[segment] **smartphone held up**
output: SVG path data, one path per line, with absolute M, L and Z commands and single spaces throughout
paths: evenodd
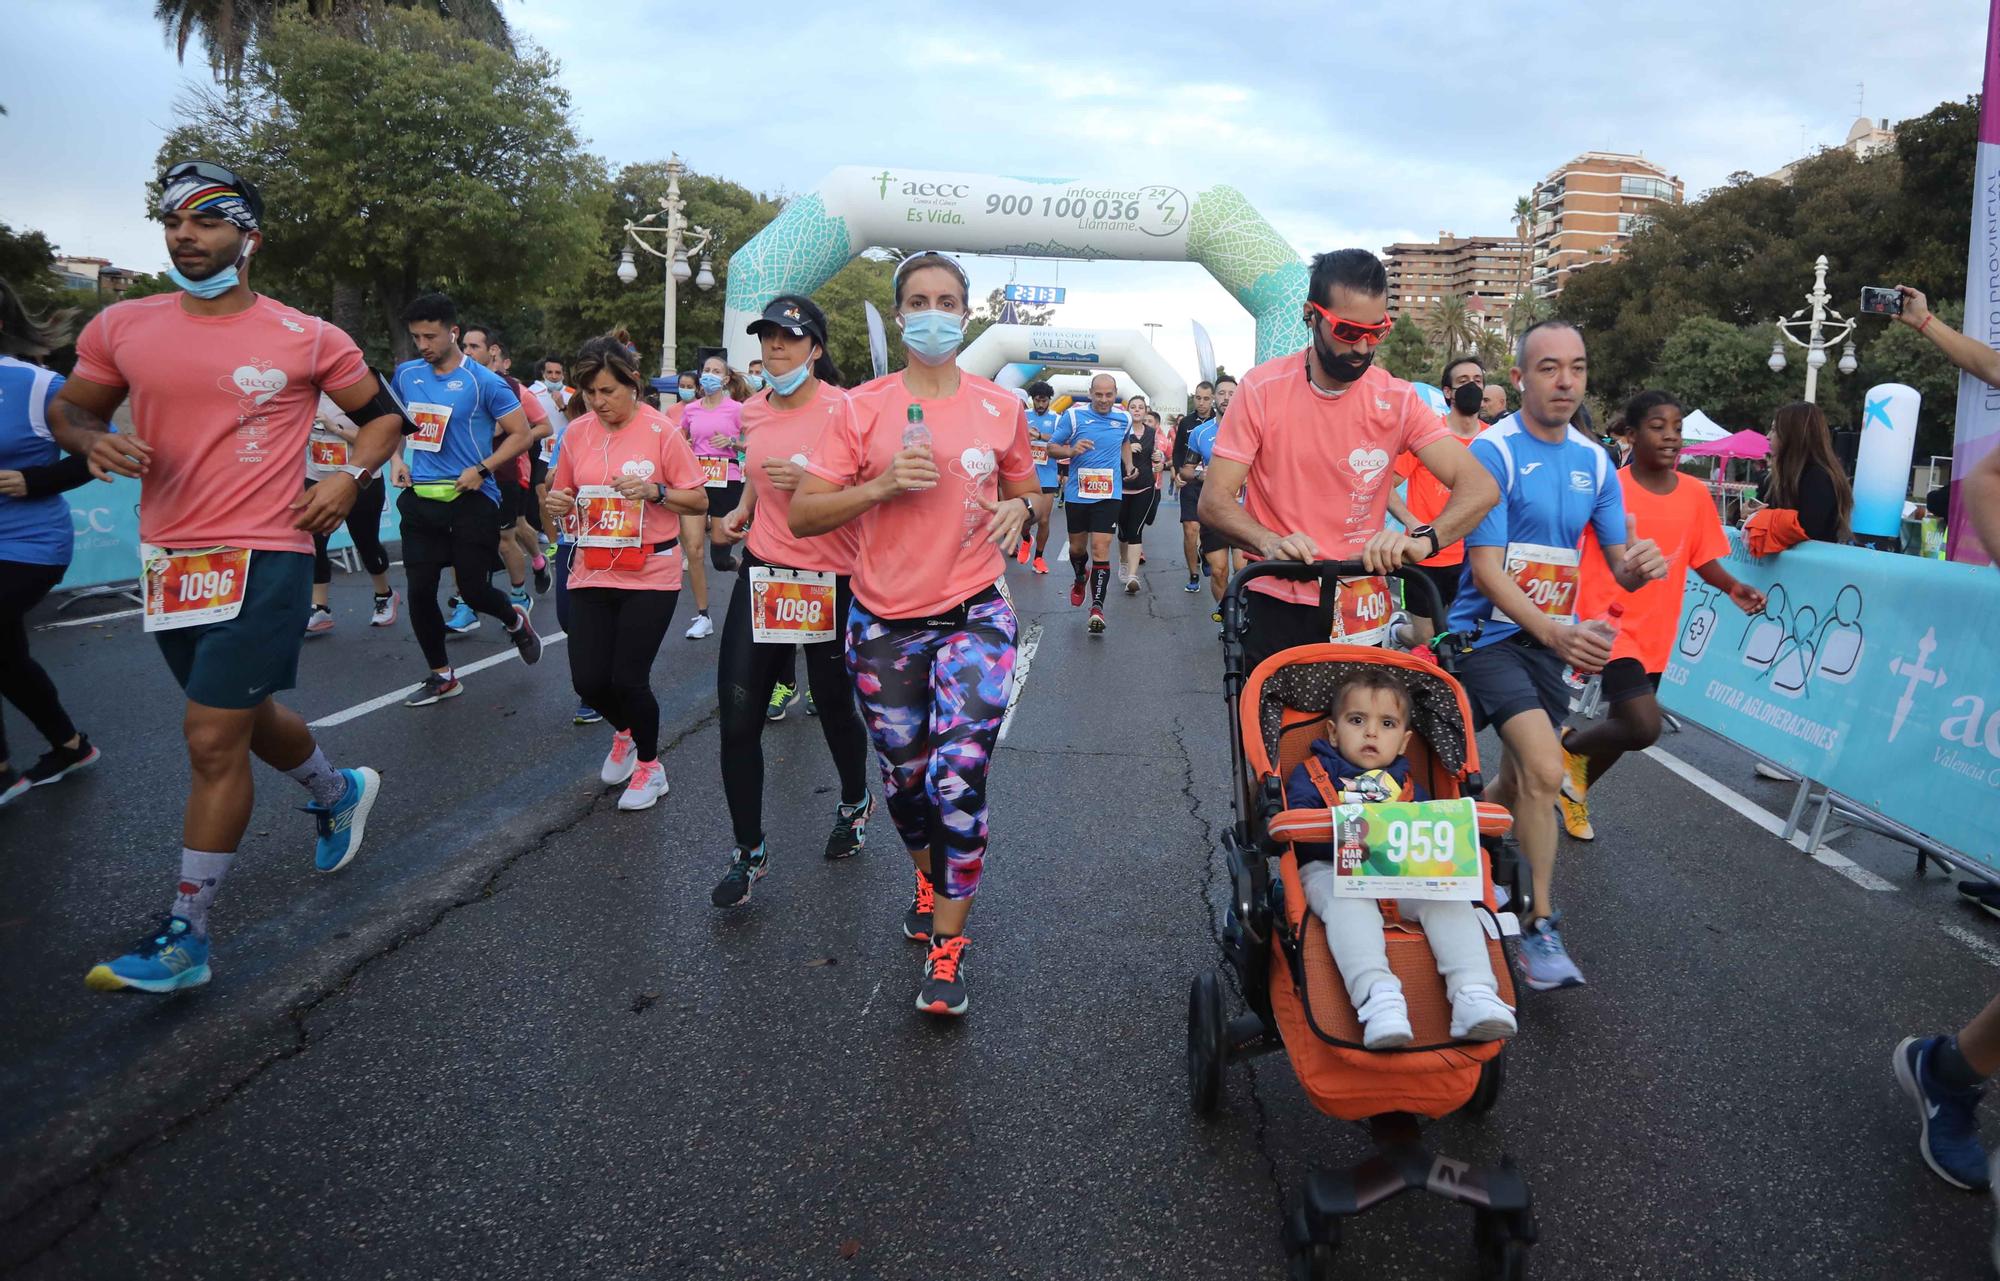
M 1902 314 L 1904 303 L 1900 292 L 1896 287 L 1864 286 L 1861 291 L 1860 310 L 1863 314 L 1895 316 Z

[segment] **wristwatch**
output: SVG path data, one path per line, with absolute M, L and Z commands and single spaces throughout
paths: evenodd
M 1428 538 L 1431 546 L 1430 554 L 1426 559 L 1434 558 L 1441 550 L 1440 538 L 1431 524 L 1425 524 L 1409 530 L 1409 536 L 1413 538 Z
M 1022 502 L 1029 518 L 1032 520 L 1035 514 L 1033 501 L 1029 498 L 1025 496 L 1018 498 Z
M 484 478 L 489 480 L 493 479 L 493 473 L 483 461 L 475 465 L 477 470 Z

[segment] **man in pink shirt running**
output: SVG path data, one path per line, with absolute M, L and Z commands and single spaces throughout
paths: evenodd
M 93 476 L 140 479 L 141 580 L 145 622 L 187 698 L 183 724 L 192 773 L 176 897 L 131 953 L 91 968 L 86 981 L 94 990 L 168 992 L 209 980 L 208 911 L 248 823 L 253 801 L 252 753 L 306 787 L 319 832 L 315 866 L 325 873 L 343 868 L 359 849 L 381 779 L 372 768 L 333 768 L 300 715 L 274 701 L 274 692 L 294 686 L 311 594 L 312 534 L 332 532 L 409 427 L 345 332 L 251 291 L 246 278 L 250 258 L 261 243 L 262 199 L 252 184 L 219 165 L 188 161 L 168 168 L 158 208 L 179 292 L 117 303 L 94 318 L 78 341 L 78 364 L 50 412 L 53 437 L 68 452 L 87 456 Z M 303 491 L 305 447 L 322 392 L 361 426 L 349 455 L 361 478 L 340 471 Z M 107 422 L 130 394 L 136 430 L 117 434 Z

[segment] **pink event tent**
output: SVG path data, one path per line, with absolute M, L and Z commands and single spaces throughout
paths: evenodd
M 1710 456 L 1728 459 L 1764 459 L 1769 453 L 1769 438 L 1762 433 L 1752 430 L 1742 430 L 1716 441 L 1688 446 L 1683 451 L 1683 457 L 1703 457 Z

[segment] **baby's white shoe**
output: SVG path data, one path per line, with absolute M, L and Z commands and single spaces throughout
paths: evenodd
M 1460 989 L 1452 1004 L 1453 1015 L 1449 1034 L 1456 1040 L 1490 1041 L 1513 1035 L 1517 1030 L 1517 1022 L 1513 1011 L 1499 999 L 1494 989 L 1481 985 L 1468 985 Z
M 1363 1041 L 1365 1049 L 1374 1050 L 1397 1048 L 1409 1044 L 1413 1035 L 1407 1012 L 1407 1004 L 1398 983 L 1384 982 L 1373 986 L 1366 1002 L 1356 1011 L 1363 1027 Z

